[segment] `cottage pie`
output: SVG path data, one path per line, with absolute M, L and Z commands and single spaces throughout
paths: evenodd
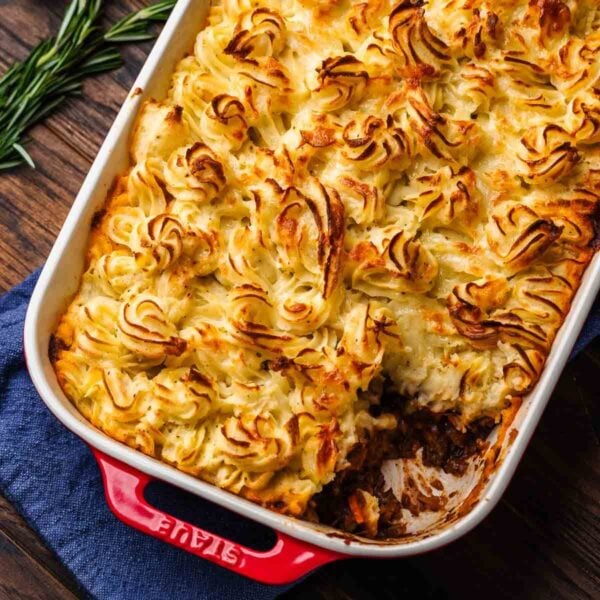
M 461 436 L 499 421 L 506 406 L 533 387 L 595 247 L 600 187 L 600 7 L 597 0 L 405 0 L 399 1 L 224 0 L 213 6 L 192 52 L 177 65 L 166 100 L 151 100 L 143 106 L 131 142 L 131 168 L 118 178 L 102 212 L 94 219 L 83 280 L 52 340 L 50 352 L 61 387 L 83 415 L 111 437 L 218 486 L 283 513 L 299 516 L 314 510 L 314 497 L 356 462 L 357 450 L 402 433 L 423 425 L 424 414 Z M 360 487 L 346 498 L 349 514 L 370 535 L 377 535 L 381 496 Z M 391 395 L 403 400 L 388 411 Z

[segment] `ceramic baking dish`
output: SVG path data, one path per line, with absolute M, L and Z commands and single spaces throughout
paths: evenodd
M 115 514 L 126 523 L 144 532 L 232 570 L 262 582 L 279 584 L 293 581 L 322 564 L 349 556 L 387 558 L 408 556 L 437 548 L 457 539 L 478 524 L 496 504 L 507 485 L 540 418 L 600 286 L 600 255 L 596 256 L 587 270 L 567 318 L 557 337 L 541 378 L 535 389 L 523 402 L 508 427 L 492 436 L 486 456 L 475 459 L 462 479 L 443 476 L 445 490 L 452 499 L 439 513 L 426 513 L 410 518 L 404 538 L 375 541 L 348 535 L 330 528 L 279 515 L 186 474 L 113 440 L 95 428 L 81 416 L 61 391 L 48 356 L 49 339 L 60 315 L 79 286 L 90 225 L 95 212 L 101 208 L 114 178 L 128 167 L 128 142 L 138 109 L 146 99 L 164 97 L 175 64 L 191 49 L 205 17 L 208 3 L 201 0 L 180 0 L 171 16 L 115 121 L 76 199 L 42 272 L 32 297 L 25 323 L 25 348 L 30 375 L 42 399 L 61 422 L 91 446 L 101 468 L 108 503 Z M 260 552 L 247 548 L 165 514 L 149 504 L 144 497 L 144 487 L 154 479 L 165 481 L 277 530 L 277 542 L 270 551 Z M 388 464 L 383 472 L 398 486 L 411 470 L 419 470 L 426 479 L 435 475 L 414 460 Z

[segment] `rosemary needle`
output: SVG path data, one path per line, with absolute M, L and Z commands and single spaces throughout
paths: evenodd
M 57 35 L 38 44 L 24 61 L 14 63 L 0 79 L 0 172 L 23 164 L 34 167 L 33 161 L 24 146 L 23 137 L 27 129 L 53 112 L 68 97 L 81 91 L 82 82 L 86 77 L 116 69 L 123 63 L 117 44 L 149 40 L 155 36 L 148 30 L 152 23 L 166 20 L 177 0 L 164 0 L 127 15 L 104 33 L 97 24 L 102 8 L 102 0 L 72 0 L 66 11 Z
M 153 21 L 163 22 L 167 19 L 175 3 L 174 1 L 162 1 L 145 8 L 144 8 L 125 17 L 114 25 L 104 36 L 106 41 L 116 43 L 140 41 L 145 41 L 154 37 L 148 30 L 148 24 Z

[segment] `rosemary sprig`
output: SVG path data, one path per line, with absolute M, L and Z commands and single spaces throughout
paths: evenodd
M 98 22 L 102 8 L 102 0 L 72 0 L 66 11 L 57 35 L 38 44 L 25 59 L 12 65 L 0 80 L 0 158 L 0 171 L 24 164 L 34 167 L 34 163 L 24 146 L 23 137 L 27 129 L 50 114 L 69 96 L 80 93 L 83 81 L 86 77 L 118 68 L 122 63 L 121 54 L 116 44 L 148 40 L 154 37 L 149 28 L 152 23 L 166 20 L 177 0 L 164 0 L 134 12 L 122 19 L 105 32 L 100 29 Z

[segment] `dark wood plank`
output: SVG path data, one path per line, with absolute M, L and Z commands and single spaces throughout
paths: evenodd
M 0 598 L 9 597 L 2 595 L 11 581 L 18 590 L 28 590 L 32 593 L 44 591 L 47 586 L 57 598 L 75 598 L 81 595 L 77 584 L 67 570 L 41 542 L 37 536 L 16 512 L 6 499 L 0 496 Z M 12 567 L 3 564 L 6 553 L 12 556 Z M 23 578 L 31 582 L 30 571 L 34 572 L 34 582 L 23 585 L 19 583 Z M 41 597 L 33 595 L 28 597 Z
M 405 560 L 385 561 L 351 560 L 328 566 L 307 579 L 283 597 L 289 600 L 369 600 L 406 597 L 423 599 L 468 598 L 480 595 L 487 598 L 552 599 L 594 598 L 600 596 L 600 460 L 600 412 L 596 381 L 600 363 L 600 342 L 567 367 L 530 446 L 502 502 L 479 527 L 459 541 L 437 552 Z M 34 129 L 29 147 L 39 168 L 35 171 L 21 169 L 0 177 L 0 290 L 6 290 L 42 264 L 90 165 L 151 44 L 125 47 L 126 67 L 86 83 L 84 99 L 73 99 L 46 123 Z M 4 499 L 0 499 L 0 598 L 71 598 L 78 594 L 76 582 Z M 66 3 L 40 0 L 0 0 L 0 69 L 23 55 L 41 38 L 56 30 Z M 112 22 L 145 1 L 129 0 L 125 2 L 107 1 L 106 18 Z
M 0 223 L 0 287 L 7 289 L 21 281 L 23 277 L 43 263 L 52 245 L 88 167 L 88 161 L 75 152 L 50 130 L 44 127 L 36 127 L 31 135 L 33 142 L 30 146 L 31 153 L 38 166 L 35 171 L 22 167 L 0 177 L 0 210 L 3 214 Z
M 25 555 L 5 537 L 2 531 L 0 531 L 0 555 L 2 559 L 0 563 L 0 599 L 5 600 L 60 600 L 78 597 L 73 594 L 59 582 L 51 578 L 41 569 L 37 563 Z

